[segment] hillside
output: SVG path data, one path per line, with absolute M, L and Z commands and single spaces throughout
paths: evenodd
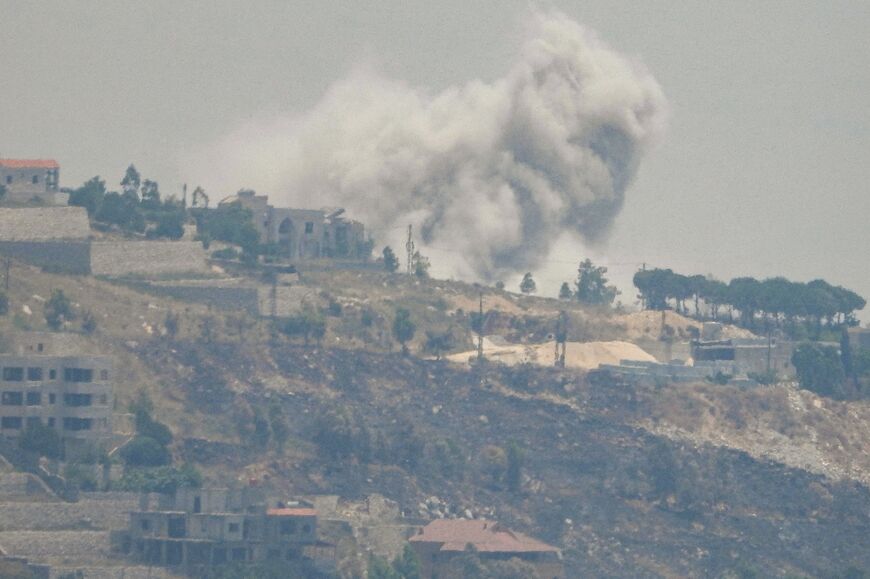
M 214 484 L 257 479 L 289 494 L 329 493 L 355 500 L 377 492 L 397 502 L 408 517 L 432 517 L 427 500 L 437 496 L 438 511 L 484 513 L 563 548 L 570 576 L 706 577 L 753 570 L 762 576 L 824 576 L 851 566 L 870 569 L 870 494 L 868 490 L 870 405 L 822 400 L 786 385 L 753 391 L 707 384 L 648 388 L 589 385 L 582 370 L 490 364 L 472 367 L 436 360 L 421 351 L 428 330 L 453 332 L 452 354 L 470 350 L 469 313 L 477 309 L 479 287 L 456 282 L 419 280 L 370 272 L 322 272 L 303 275 L 302 283 L 318 292 L 318 305 L 326 309 L 327 332 L 320 343 L 288 339 L 261 320 L 149 294 L 94 278 L 59 276 L 15 264 L 10 285 L 11 314 L 0 319 L 2 334 L 21 328 L 43 329 L 42 301 L 58 288 L 99 321 L 95 334 L 82 337 L 88 348 L 115 356 L 119 413 L 144 388 L 155 402 L 157 416 L 175 431 L 175 459 L 196 463 Z M 616 315 L 550 299 L 517 296 L 486 288 L 487 332 L 524 344 L 546 342 L 558 311 L 569 310 L 569 341 L 628 341 L 656 334 L 656 320 L 645 314 Z M 396 307 L 407 307 L 418 328 L 409 348 L 421 356 L 401 356 L 389 333 Z M 515 443 L 526 457 L 518 486 L 505 476 L 504 454 Z M 258 427 L 275 414 L 285 418 L 288 440 L 278 442 L 274 426 Z M 169 312 L 179 315 L 179 333 L 165 336 L 164 323 Z M 669 314 L 667 324 L 680 330 L 691 322 Z

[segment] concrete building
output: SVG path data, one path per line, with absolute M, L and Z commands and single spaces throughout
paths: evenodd
M 68 201 L 68 194 L 59 191 L 59 164 L 53 160 L 0 159 L 0 183 L 6 190 L 5 200 L 17 203 L 24 203 L 35 202 L 47 205 L 66 205 Z
M 724 340 L 698 341 L 694 343 L 692 355 L 696 367 L 712 362 L 726 363 L 732 375 L 745 377 L 751 374 L 764 374 L 770 371 L 776 373 L 780 379 L 789 379 L 795 377 L 795 370 L 791 360 L 794 349 L 794 342 L 773 338 L 735 338 Z
M 69 455 L 94 445 L 100 445 L 113 433 L 111 423 L 113 404 L 111 357 L 71 355 L 66 352 L 53 353 L 53 342 L 43 333 L 31 333 L 19 337 L 13 352 L 0 354 L 0 434 L 16 439 L 29 424 L 39 423 L 56 429 L 64 443 L 65 453 Z
M 422 579 L 448 579 L 449 565 L 457 556 L 461 556 L 470 544 L 475 549 L 482 560 L 500 560 L 519 559 L 534 566 L 539 577 L 546 579 L 564 579 L 565 573 L 560 550 L 544 543 L 508 529 L 494 522 L 483 520 L 445 520 L 432 521 L 409 540 L 420 562 Z
M 221 201 L 220 205 L 237 203 L 252 212 L 254 224 L 260 234 L 261 243 L 275 245 L 280 255 L 295 259 L 341 258 L 357 259 L 369 257 L 370 248 L 366 242 L 364 227 L 362 223 L 346 219 L 343 215 L 345 209 L 301 209 L 277 208 L 268 204 L 268 196 L 256 194 L 252 191 L 242 191 Z
M 144 563 L 178 568 L 187 573 L 201 572 L 208 567 L 230 563 L 248 563 L 281 560 L 290 563 L 309 564 L 325 571 L 335 570 L 335 545 L 318 540 L 318 513 L 308 504 L 268 500 L 257 486 L 239 490 L 217 489 L 178 489 L 174 495 L 163 495 L 155 508 L 131 512 L 129 530 L 119 542 L 124 550 Z

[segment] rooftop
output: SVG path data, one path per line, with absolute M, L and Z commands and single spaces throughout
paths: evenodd
M 464 551 L 467 545 L 471 543 L 478 552 L 505 553 L 559 553 L 557 548 L 522 534 L 510 530 L 494 522 L 486 520 L 436 520 L 425 526 L 418 535 L 410 538 L 410 542 L 419 542 L 442 543 L 439 551 Z
M 8 168 L 33 168 L 56 169 L 60 167 L 55 160 L 49 159 L 0 159 L 0 166 Z

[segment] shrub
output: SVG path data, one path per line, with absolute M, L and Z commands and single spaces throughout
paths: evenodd
M 97 491 L 99 486 L 98 480 L 95 474 L 93 465 L 74 463 L 69 463 L 64 470 L 64 476 L 67 481 L 67 483 L 83 491 Z
M 202 475 L 192 466 L 186 464 L 179 468 L 166 466 L 157 468 L 144 468 L 128 469 L 116 485 L 118 490 L 141 492 L 173 493 L 179 488 L 199 488 L 202 484 Z
M 230 247 L 226 247 L 212 252 L 211 256 L 216 259 L 225 259 L 230 260 L 239 259 L 240 253 L 234 248 Z
M 144 436 L 137 436 L 121 449 L 121 456 L 127 466 L 161 466 L 168 465 L 171 461 L 171 456 L 168 450 L 156 440 L 152 438 Z
M 54 330 L 59 330 L 63 325 L 65 321 L 70 321 L 75 319 L 75 315 L 71 303 L 62 290 L 57 289 L 52 291 L 51 297 L 45 304 L 44 309 L 44 313 L 47 325 Z
M 842 396 L 845 379 L 845 374 L 838 351 L 833 347 L 807 343 L 799 346 L 795 351 L 792 358 L 800 385 L 803 388 L 824 396 Z
M 56 459 L 61 458 L 63 451 L 63 446 L 61 438 L 54 428 L 44 425 L 41 423 L 29 424 L 22 433 L 18 442 L 20 448 L 27 451 L 34 452 L 51 459 Z

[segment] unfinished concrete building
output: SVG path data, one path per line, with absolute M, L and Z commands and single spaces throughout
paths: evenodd
M 185 573 L 196 573 L 212 566 L 234 563 L 250 563 L 272 561 L 313 565 L 324 571 L 333 571 L 335 564 L 335 546 L 318 539 L 318 513 L 308 504 L 267 499 L 263 491 L 256 486 L 239 490 L 217 489 L 178 489 L 174 495 L 163 495 L 156 506 L 131 513 L 129 528 L 118 541 L 122 549 L 143 563 L 177 568 Z
M 15 203 L 36 203 L 48 205 L 67 205 L 69 195 L 59 191 L 59 165 L 55 160 L 39 159 L 34 160 L 22 159 L 0 159 L 0 184 L 5 190 L 5 200 Z
M 261 243 L 275 246 L 279 254 L 294 259 L 342 258 L 355 259 L 365 259 L 370 248 L 366 243 L 364 224 L 346 218 L 342 208 L 312 210 L 304 209 L 278 208 L 268 204 L 268 196 L 256 194 L 252 191 L 241 191 L 221 201 L 220 205 L 237 203 L 252 212 L 254 224 L 260 235 Z
M 26 333 L 18 336 L 12 352 L 0 354 L 0 435 L 16 438 L 31 424 L 41 424 L 55 429 L 61 437 L 66 455 L 73 456 L 91 447 L 101 445 L 112 433 L 112 411 L 114 403 L 112 385 L 112 365 L 110 357 L 73 355 L 56 345 L 49 333 Z

